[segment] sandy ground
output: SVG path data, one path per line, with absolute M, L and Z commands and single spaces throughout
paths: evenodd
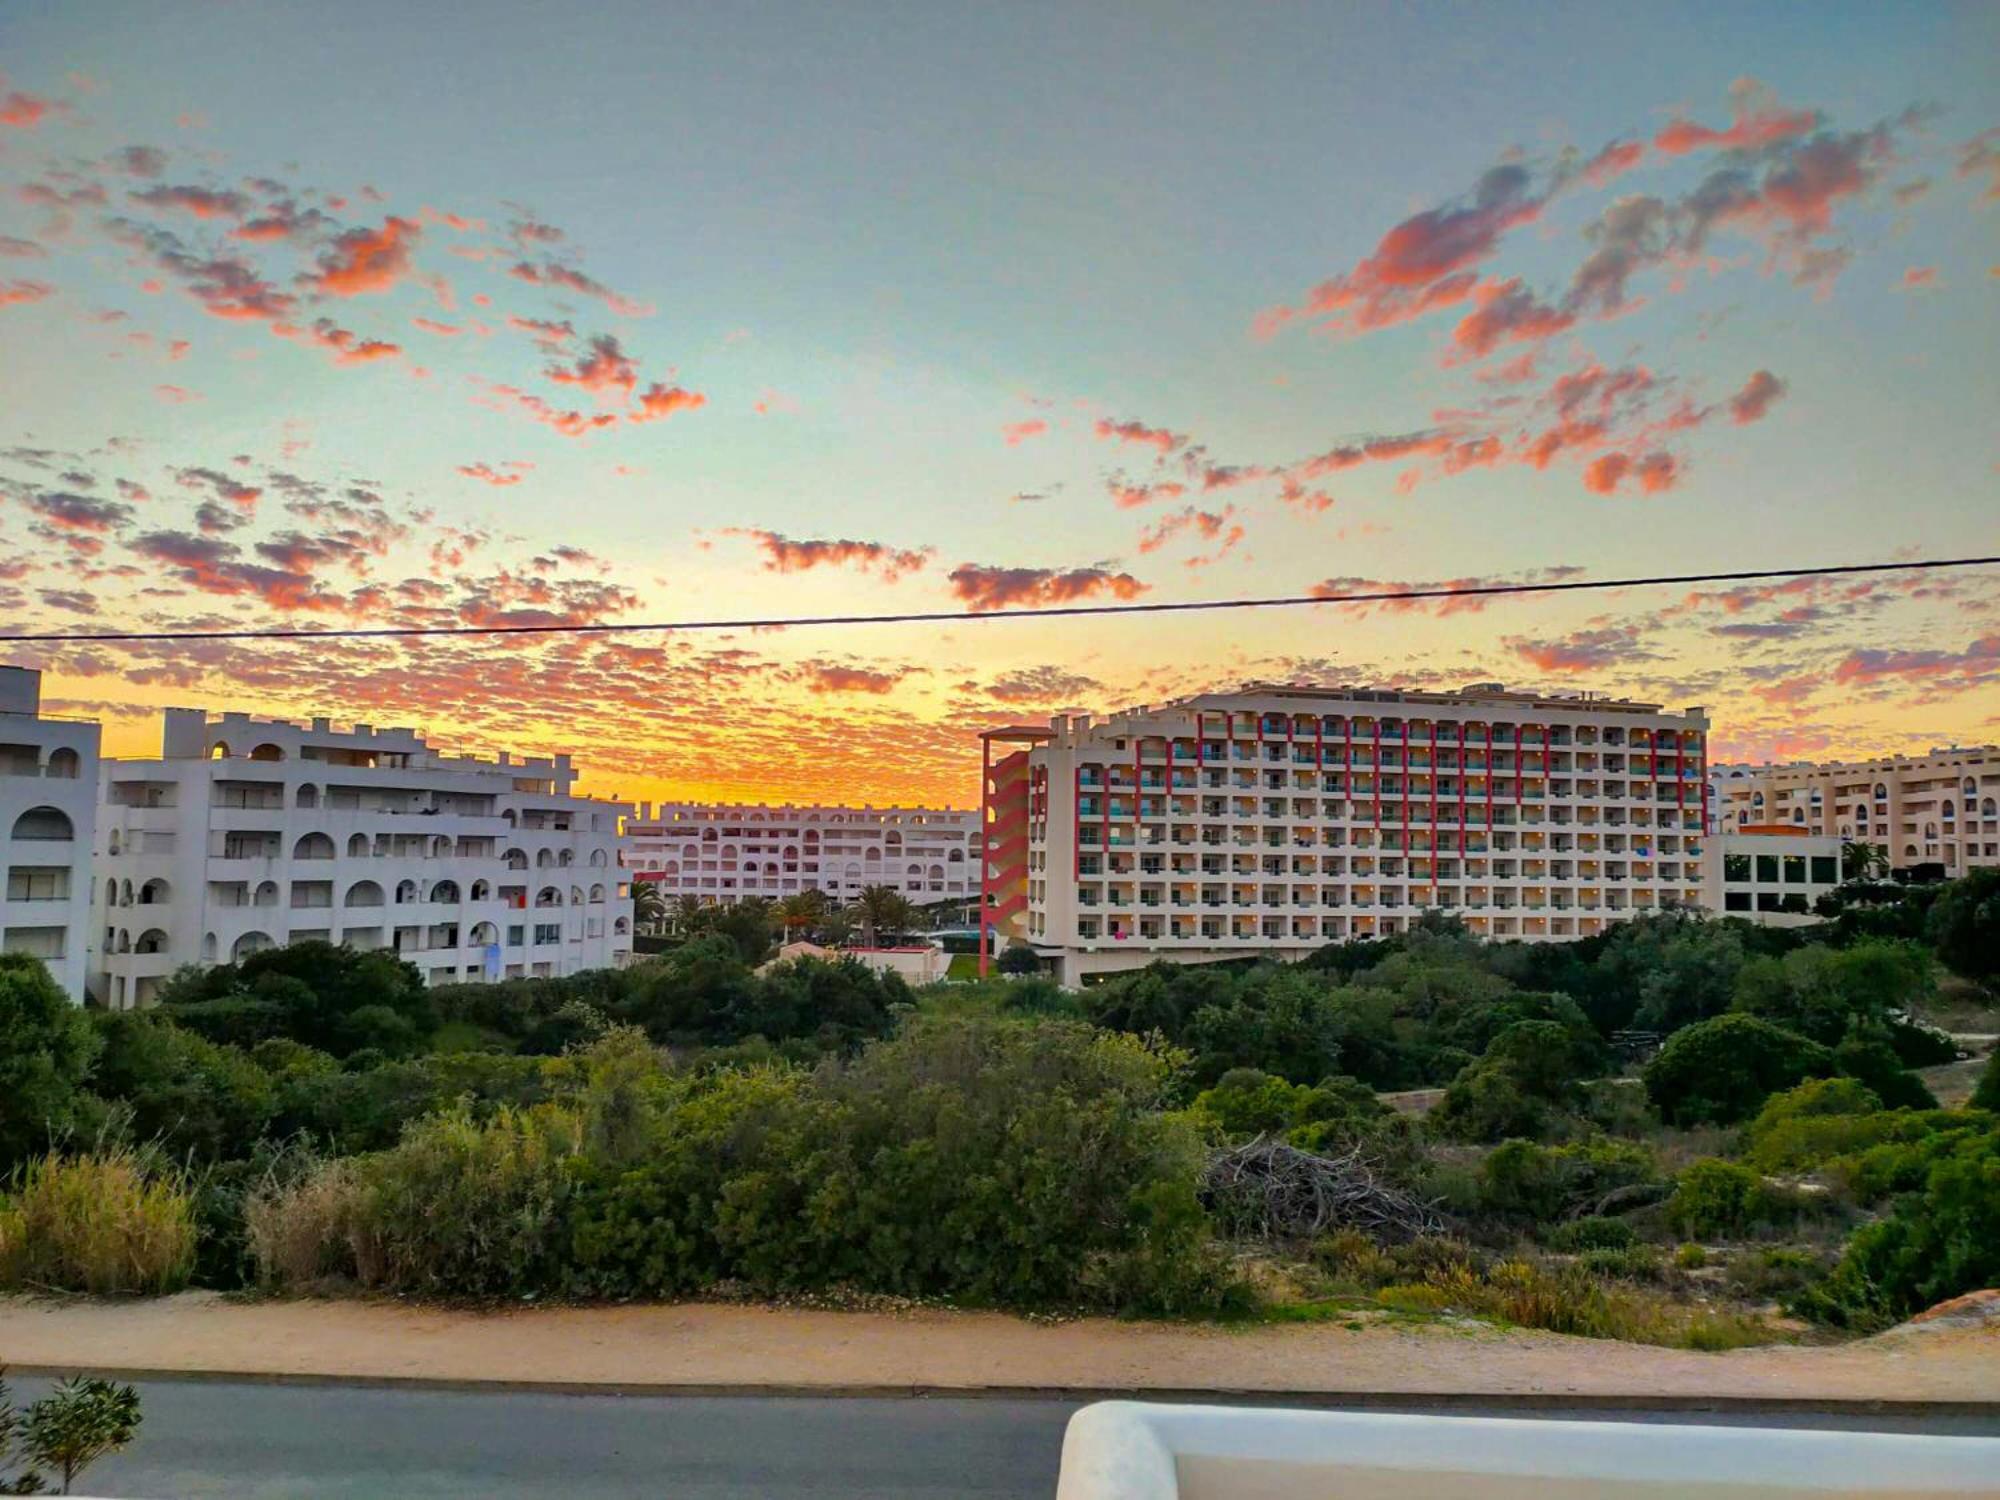
M 1089 1320 L 1042 1324 L 1000 1314 L 927 1311 L 882 1313 L 692 1304 L 469 1312 L 362 1301 L 236 1301 L 206 1292 L 148 1301 L 102 1302 L 0 1298 L 0 1359 L 20 1368 L 217 1373 L 696 1390 L 885 1391 L 933 1390 L 1211 1391 L 1750 1399 L 1789 1401 L 2000 1402 L 2000 1326 L 1907 1331 L 1838 1347 L 1772 1347 L 1706 1354 L 1539 1334 L 1444 1327 L 1304 1325 L 1231 1328 Z

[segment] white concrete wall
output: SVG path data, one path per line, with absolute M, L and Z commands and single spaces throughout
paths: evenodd
M 1699 1497 L 1711 1500 L 1810 1500 L 1814 1497 L 1855 1496 L 1923 1500 L 2000 1495 L 2000 1439 L 1775 1429 L 1392 1415 L 1105 1402 L 1078 1411 L 1067 1428 L 1057 1500 L 1627 1500 Z
M 42 717 L 39 713 L 39 674 L 20 668 L 0 668 L 0 730 L 0 949 L 38 952 L 63 990 L 80 1003 L 85 995 L 91 920 L 91 856 L 95 826 L 100 729 L 96 723 Z M 57 821 L 34 815 L 37 809 L 51 809 L 69 822 L 68 838 L 19 837 L 60 827 Z M 39 872 L 59 871 L 67 882 L 67 894 L 46 894 L 64 883 Z

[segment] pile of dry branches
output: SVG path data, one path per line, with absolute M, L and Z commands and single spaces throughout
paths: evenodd
M 1445 1231 L 1445 1222 L 1432 1203 L 1379 1180 L 1367 1156 L 1358 1146 L 1334 1157 L 1321 1156 L 1293 1147 L 1282 1140 L 1260 1135 L 1256 1139 L 1212 1156 L 1204 1175 L 1203 1194 L 1213 1211 L 1232 1232 L 1274 1239 L 1306 1239 L 1334 1229 L 1355 1229 L 1381 1241 L 1397 1242 Z

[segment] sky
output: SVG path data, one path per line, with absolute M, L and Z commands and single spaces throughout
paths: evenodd
M 1790 567 L 2000 553 L 2000 8 L 1989 4 L 1441 5 L 480 4 L 12 3 L 0 8 L 0 630 L 18 632 L 652 621 L 962 610 L 942 624 L 436 640 L 10 645 L 0 659 L 42 668 L 47 710 L 103 719 L 108 754 L 154 754 L 164 705 L 419 726 L 451 750 L 573 751 L 590 792 L 627 797 L 972 804 L 982 728 L 1268 680 L 1448 688 L 1481 681 L 1708 708 L 1716 759 L 1827 758 L 2000 740 L 2000 570 L 1058 621 L 1008 616 L 1034 604 L 1157 602 Z

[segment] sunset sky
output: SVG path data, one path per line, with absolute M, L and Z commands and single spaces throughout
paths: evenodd
M 536 640 L 0 647 L 0 659 L 42 667 L 48 709 L 103 718 L 109 753 L 151 752 L 165 704 L 420 725 L 453 749 L 572 749 L 600 794 L 971 802 L 981 728 L 1070 707 L 1107 709 L 1254 678 L 1445 687 L 1483 680 L 1709 706 L 1719 758 L 1822 757 L 2000 739 L 2000 570 L 1742 587 L 1049 622 L 1002 617 L 1032 603 L 1185 600 L 1466 580 L 1597 578 L 2000 552 L 2000 8 L 1991 4 L 1317 6 L 268 4 L 92 2 L 0 8 L 0 619 L 9 631 L 685 619 L 963 608 L 978 623 Z

